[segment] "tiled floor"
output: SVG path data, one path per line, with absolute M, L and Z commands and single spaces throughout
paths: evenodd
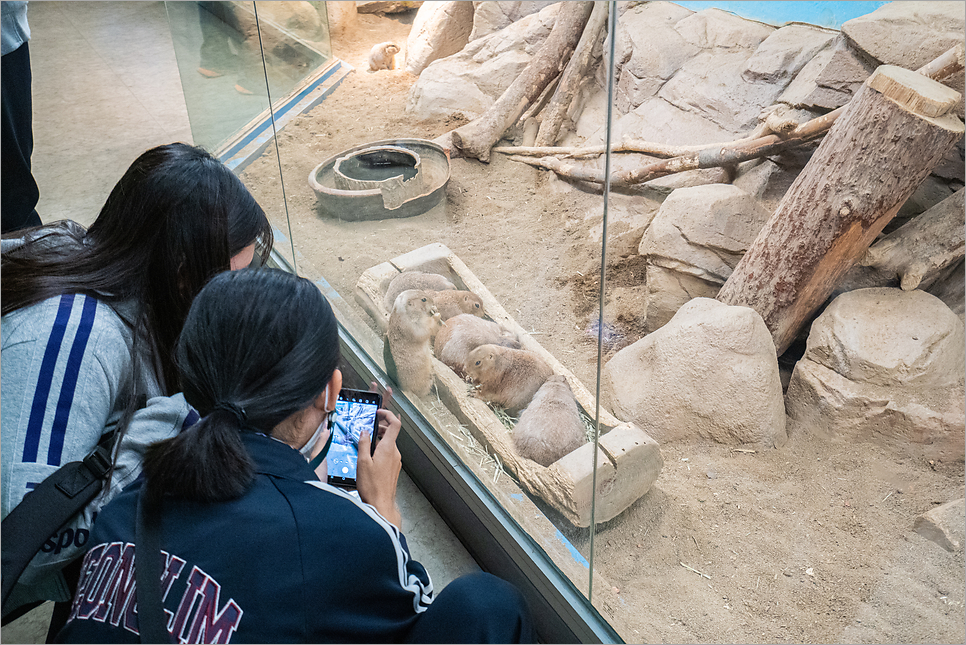
M 164 2 L 30 2 L 28 15 L 31 32 L 30 48 L 33 83 L 34 142 L 33 169 L 42 195 L 37 209 L 45 223 L 69 217 L 86 225 L 93 221 L 114 184 L 137 155 L 153 146 L 178 140 L 193 141 L 165 9 Z M 415 558 L 426 565 L 438 590 L 458 575 L 479 569 L 473 560 L 405 473 L 400 477 L 398 497 L 408 541 Z M 45 606 L 2 628 L 1 642 L 44 643 L 50 606 Z

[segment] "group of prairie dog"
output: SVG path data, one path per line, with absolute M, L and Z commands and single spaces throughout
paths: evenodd
M 442 362 L 477 386 L 476 397 L 521 415 L 514 429 L 514 443 L 520 455 L 547 466 L 586 442 L 585 431 L 573 394 L 565 378 L 554 375 L 553 370 L 537 353 L 522 349 L 517 335 L 495 322 L 486 319 L 481 300 L 473 292 L 458 290 L 450 280 L 438 274 L 410 271 L 401 273 L 392 280 L 385 295 L 384 304 L 390 312 L 387 341 L 400 386 L 419 396 L 428 396 L 433 384 L 432 358 L 434 354 Z

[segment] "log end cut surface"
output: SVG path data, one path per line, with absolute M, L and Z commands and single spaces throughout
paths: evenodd
M 940 83 L 915 72 L 891 65 L 882 65 L 867 80 L 867 84 L 909 111 L 925 117 L 934 118 L 944 115 L 961 100 L 958 92 Z

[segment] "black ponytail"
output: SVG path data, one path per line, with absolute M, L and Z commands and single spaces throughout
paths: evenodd
M 146 493 L 152 501 L 164 495 L 204 502 L 215 502 L 237 498 L 247 490 L 253 478 L 253 464 L 238 433 L 246 430 L 270 434 L 276 426 L 297 411 L 305 409 L 324 390 L 338 362 L 338 329 L 332 310 L 318 288 L 306 279 L 272 269 L 248 269 L 216 276 L 201 292 L 189 311 L 177 348 L 176 358 L 186 400 L 203 415 L 200 421 L 174 438 L 150 446 L 145 458 Z

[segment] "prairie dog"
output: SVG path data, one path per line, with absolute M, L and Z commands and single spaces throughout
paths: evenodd
M 486 344 L 478 347 L 470 352 L 464 364 L 464 373 L 479 386 L 476 396 L 484 400 L 505 408 L 512 414 L 528 405 L 536 392 L 553 373 L 551 367 L 535 353 L 525 350 L 507 348 L 492 344 Z
M 391 311 L 399 294 L 407 290 L 442 291 L 456 289 L 455 285 L 442 275 L 415 271 L 407 271 L 399 274 L 391 281 L 384 298 L 384 305 L 387 310 Z
M 553 374 L 538 390 L 530 403 L 522 413 L 514 428 L 513 435 L 514 443 L 519 454 L 544 466 L 549 466 L 556 461 L 586 443 L 585 428 L 580 416 L 573 393 L 565 377 Z
M 484 314 L 481 299 L 470 291 L 454 290 L 434 292 L 433 297 L 442 320 L 446 321 L 455 316 L 462 314 L 471 314 L 482 318 Z
M 394 57 L 400 50 L 396 44 L 391 42 L 385 42 L 374 45 L 371 49 L 368 60 L 370 71 L 376 71 L 384 69 L 391 70 L 395 68 Z
M 390 316 L 387 338 L 390 352 L 396 368 L 396 375 L 400 385 L 418 396 L 425 396 L 429 394 L 433 383 L 431 341 L 440 324 L 439 315 L 435 308 L 431 295 L 422 291 L 408 290 L 401 293 L 396 299 Z
M 437 358 L 456 372 L 459 376 L 464 376 L 464 362 L 471 351 L 481 345 L 490 344 L 519 349 L 520 345 L 515 335 L 497 323 L 468 314 L 460 314 L 451 318 L 444 323 L 435 340 L 434 349 Z

